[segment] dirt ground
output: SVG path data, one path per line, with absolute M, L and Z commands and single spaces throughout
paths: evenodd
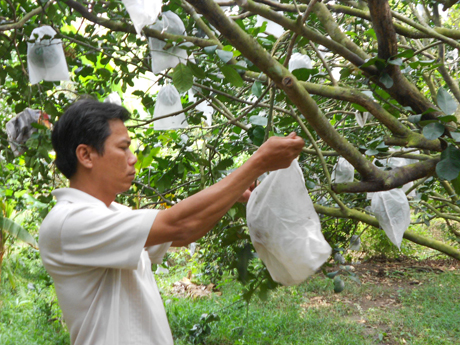
M 381 257 L 376 257 L 359 264 L 353 265 L 353 271 L 360 280 L 363 285 L 374 285 L 379 287 L 379 293 L 370 293 L 359 297 L 348 294 L 337 294 L 330 296 L 319 296 L 311 298 L 305 305 L 305 308 L 318 307 L 330 305 L 339 302 L 346 303 L 356 307 L 356 312 L 348 316 L 351 321 L 363 324 L 368 335 L 376 338 L 376 343 L 389 345 L 400 344 L 400 342 L 393 342 L 391 335 L 391 329 L 385 324 L 375 324 L 369 325 L 364 313 L 371 308 L 378 309 L 376 308 L 397 309 L 402 305 L 398 299 L 398 292 L 414 289 L 424 284 L 423 276 L 417 275 L 415 273 L 432 272 L 430 273 L 441 274 L 448 271 L 455 271 L 460 272 L 460 262 L 453 259 L 436 259 L 418 260 L 407 257 L 403 257 L 391 260 Z M 331 272 L 337 270 L 339 267 L 333 267 L 326 270 Z M 387 334 L 384 340 L 377 337 L 382 334 Z M 417 280 L 414 276 L 422 277 L 421 280 Z

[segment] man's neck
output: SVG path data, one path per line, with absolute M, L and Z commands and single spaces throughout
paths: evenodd
M 70 187 L 76 189 L 86 193 L 100 200 L 109 207 L 111 203 L 115 200 L 116 195 L 113 195 L 101 189 L 101 186 L 94 186 L 93 183 L 85 181 L 85 179 L 81 179 L 74 177 L 70 179 Z

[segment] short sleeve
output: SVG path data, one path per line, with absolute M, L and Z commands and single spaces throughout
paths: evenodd
M 125 269 L 136 269 L 151 227 L 159 210 L 119 210 L 115 211 L 98 207 L 89 207 L 85 206 L 80 207 L 74 206 L 67 216 L 62 226 L 61 233 L 61 245 L 64 263 L 77 265 Z
M 170 246 L 171 246 L 172 242 L 169 242 L 161 244 L 152 246 L 146 248 L 147 251 L 150 259 L 152 263 L 159 264 L 163 263 L 163 258 Z

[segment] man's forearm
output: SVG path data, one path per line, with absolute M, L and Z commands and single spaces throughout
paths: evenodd
M 153 226 L 154 242 L 161 241 L 162 236 L 157 233 L 160 232 L 166 236 L 173 235 L 173 246 L 181 246 L 186 245 L 202 237 L 212 228 L 238 200 L 243 193 L 247 190 L 257 177 L 264 173 L 258 167 L 258 156 L 252 156 L 245 164 L 217 183 L 184 200 L 170 208 L 159 213 Z M 161 229 L 155 229 L 156 225 L 161 226 Z M 155 232 L 159 235 L 155 237 Z
M 284 138 L 273 137 L 263 144 L 255 154 L 242 166 L 214 185 L 186 199 L 169 209 L 159 212 L 152 227 L 145 245 L 152 245 L 172 241 L 174 245 L 186 245 L 204 236 L 232 206 L 251 185 L 256 178 L 265 172 L 288 167 L 294 158 L 299 155 L 304 144 L 303 140 L 293 133 Z

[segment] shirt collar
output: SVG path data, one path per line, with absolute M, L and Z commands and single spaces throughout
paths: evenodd
M 57 202 L 63 201 L 67 201 L 73 203 L 98 204 L 96 205 L 107 207 L 102 201 L 80 190 L 73 188 L 63 188 L 55 190 L 50 193 L 57 198 Z

